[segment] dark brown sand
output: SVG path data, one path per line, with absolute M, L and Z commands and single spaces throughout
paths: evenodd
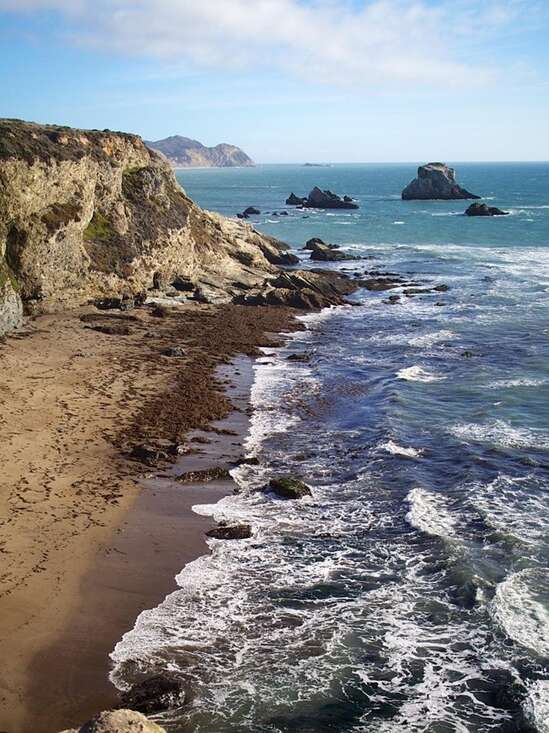
M 171 473 L 225 465 L 240 453 L 247 422 L 245 406 L 250 382 L 249 367 L 230 368 L 236 354 L 255 355 L 258 346 L 276 343 L 267 333 L 295 329 L 292 312 L 277 308 L 189 306 L 177 309 L 167 318 L 154 318 L 146 307 L 123 319 L 130 329 L 130 336 L 111 336 L 87 328 L 80 318 L 82 312 L 38 318 L 25 338 L 11 339 L 0 349 L 0 454 L 3 468 L 0 485 L 0 733 L 52 733 L 75 725 L 114 702 L 116 693 L 108 681 L 110 651 L 143 609 L 156 605 L 175 587 L 174 576 L 188 562 L 208 550 L 203 538 L 210 521 L 191 512 L 193 504 L 215 501 L 233 488 L 230 481 L 182 486 L 167 478 Z M 178 459 L 177 468 L 149 469 L 124 457 L 125 450 L 134 443 L 163 437 L 184 443 L 190 452 Z M 185 347 L 185 358 L 160 357 L 160 349 L 174 345 Z M 212 443 L 192 442 L 193 429 Z M 166 478 L 142 481 L 160 471 Z M 109 322 L 113 316 L 101 314 L 101 322 Z

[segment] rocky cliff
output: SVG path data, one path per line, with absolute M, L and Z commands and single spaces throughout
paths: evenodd
M 174 167 L 250 167 L 254 165 L 250 157 L 239 148 L 233 145 L 225 144 L 219 144 L 213 147 L 207 147 L 195 140 L 177 135 L 157 141 L 145 141 L 148 146 L 164 155 Z
M 417 178 L 410 182 L 402 192 L 402 200 L 448 200 L 479 199 L 477 195 L 471 193 L 456 183 L 454 169 L 449 167 L 445 164 L 435 162 L 420 166 L 418 170 Z
M 0 334 L 20 324 L 23 306 L 27 312 L 44 312 L 101 298 L 134 294 L 149 289 L 154 282 L 169 281 L 178 276 L 189 279 L 216 301 L 230 300 L 234 295 L 262 283 L 279 272 L 272 263 L 281 255 L 276 241 L 255 232 L 249 225 L 206 212 L 193 203 L 179 186 L 168 163 L 135 135 L 105 131 L 88 131 L 0 119 Z

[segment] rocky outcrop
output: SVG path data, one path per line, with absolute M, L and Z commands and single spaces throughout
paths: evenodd
M 442 163 L 429 163 L 418 168 L 418 175 L 402 192 L 402 200 L 444 200 L 467 199 L 477 199 L 481 197 L 471 193 L 457 184 L 455 180 L 455 170 Z
M 496 216 L 504 216 L 509 214 L 509 212 L 504 211 L 496 207 L 491 207 L 484 203 L 475 203 L 471 204 L 465 212 L 465 215 L 470 216 L 479 216 L 483 217 Z
M 359 209 L 358 204 L 354 203 L 351 197 L 345 195 L 343 198 L 329 190 L 322 190 L 318 187 L 314 187 L 309 194 L 308 197 L 300 198 L 293 193 L 286 199 L 286 204 L 300 206 L 304 208 L 337 209 Z
M 358 289 L 359 283 L 331 271 L 294 270 L 280 273 L 277 278 L 267 281 L 263 287 L 242 295 L 236 302 L 248 305 L 265 305 L 284 306 L 304 310 L 319 309 L 333 305 L 343 305 L 347 303 L 345 296 L 350 294 Z
M 64 731 L 63 733 L 166 733 L 165 729 L 151 721 L 141 714 L 130 710 L 115 710 L 101 713 L 91 720 L 84 724 L 81 728 Z
M 197 141 L 183 136 L 176 135 L 157 141 L 147 141 L 146 145 L 164 155 L 173 167 L 250 167 L 255 165 L 252 159 L 237 146 L 226 144 L 220 144 L 213 147 L 208 147 Z
M 201 210 L 180 188 L 168 163 L 134 135 L 104 131 L 87 131 L 0 119 L 0 333 L 10 330 L 21 322 L 22 303 L 27 312 L 45 312 L 102 299 L 128 299 L 163 282 L 189 281 L 211 302 L 229 301 L 244 288 L 254 288 L 279 272 L 276 263 L 285 247 L 270 237 L 263 237 L 247 224 Z
M 362 258 L 340 251 L 340 250 L 338 245 L 328 244 L 319 239 L 315 238 L 308 241 L 304 248 L 311 251 L 310 259 L 314 261 L 323 261 L 331 262 L 357 260 Z

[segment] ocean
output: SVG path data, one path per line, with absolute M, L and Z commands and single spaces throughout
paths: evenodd
M 193 679 L 194 698 L 190 708 L 173 711 L 159 718 L 170 732 L 237 733 L 357 731 L 367 733 L 549 732 L 549 164 L 456 164 L 458 182 L 511 215 L 487 219 L 463 217 L 468 202 L 402 202 L 399 191 L 415 176 L 415 165 L 260 166 L 252 169 L 180 170 L 176 176 L 199 205 L 231 216 L 253 204 L 264 213 L 249 220 L 260 230 L 284 240 L 312 266 L 300 248 L 313 235 L 365 259 L 329 265 L 345 271 L 383 270 L 398 273 L 422 286 L 447 285 L 449 290 L 386 303 L 388 293 L 356 292 L 356 304 L 302 317 L 307 329 L 291 335 L 283 348 L 267 350 L 255 365 L 252 424 L 245 446 L 247 455 L 260 457 L 260 466 L 244 465 L 232 472 L 242 492 L 195 511 L 251 523 L 254 537 L 240 542 L 210 541 L 212 553 L 183 568 L 177 579 L 179 588 L 158 607 L 144 612 L 113 651 L 113 680 L 122 687 L 135 672 L 186 671 Z M 356 211 L 299 211 L 283 205 L 290 191 L 303 196 L 315 185 L 355 197 L 361 208 Z M 253 490 L 280 473 L 301 475 L 312 487 L 313 497 L 299 502 L 284 502 Z M 290 354 L 304 355 L 304 361 L 288 360 Z

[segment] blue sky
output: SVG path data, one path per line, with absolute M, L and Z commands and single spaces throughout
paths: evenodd
M 179 133 L 209 144 L 225 141 L 242 146 L 257 162 L 337 162 L 453 160 L 549 160 L 549 2 L 530 0 L 375 0 L 154 0 L 0 0 L 0 66 L 2 77 L 0 116 L 94 128 L 126 129 L 152 140 Z

